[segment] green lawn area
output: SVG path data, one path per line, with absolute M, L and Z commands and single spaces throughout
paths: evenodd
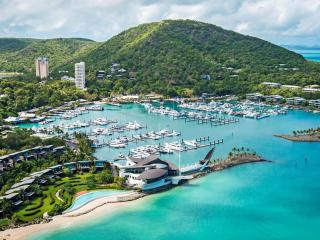
M 47 189 L 43 191 L 43 197 L 39 197 L 32 200 L 29 204 L 25 204 L 16 214 L 18 219 L 22 222 L 26 222 L 31 221 L 37 218 L 41 218 L 45 212 L 51 212 L 56 204 L 62 205 L 66 208 L 70 206 L 73 202 L 74 196 L 67 193 L 64 189 L 65 184 L 70 183 L 75 190 L 75 192 L 78 192 L 86 190 L 94 190 L 88 188 L 86 178 L 96 174 L 88 173 L 82 174 L 76 174 L 71 177 L 64 177 L 56 181 L 51 185 L 44 188 Z M 114 184 L 104 186 L 98 185 L 94 189 L 100 188 L 104 189 L 109 188 L 117 188 L 118 185 Z M 66 202 L 62 203 L 60 200 L 56 198 L 56 192 L 60 190 L 61 189 L 59 196 Z
M 10 224 L 10 220 L 7 218 L 2 218 L 4 219 L 0 219 L 0 229 L 2 229 L 4 227 L 8 226 Z

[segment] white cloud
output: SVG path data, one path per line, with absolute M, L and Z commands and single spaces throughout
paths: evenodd
M 187 18 L 211 23 L 246 34 L 260 37 L 278 43 L 288 43 L 315 44 L 320 42 L 320 0 L 200 0 L 83 0 L 0 0 L 0 37 L 7 37 L 11 36 L 48 38 L 57 37 L 85 37 L 97 40 L 105 40 L 125 29 L 141 23 L 156 21 L 169 18 L 174 19 Z

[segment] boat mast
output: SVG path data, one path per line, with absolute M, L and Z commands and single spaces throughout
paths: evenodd
M 179 176 L 181 176 L 181 151 L 179 151 Z

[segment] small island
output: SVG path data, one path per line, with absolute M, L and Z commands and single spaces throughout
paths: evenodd
M 295 131 L 292 132 L 292 135 L 279 134 L 273 135 L 287 140 L 299 142 L 320 142 L 320 127 L 317 128 L 313 129 L 313 128 L 305 130 L 301 130 Z
M 255 151 L 241 147 L 243 148 L 233 148 L 231 152 L 230 151 L 226 159 L 222 161 L 215 161 L 211 164 L 211 168 L 213 171 L 217 171 L 224 170 L 224 169 L 248 163 L 263 162 L 271 162 L 268 160 L 264 160 L 261 156 L 257 155 Z

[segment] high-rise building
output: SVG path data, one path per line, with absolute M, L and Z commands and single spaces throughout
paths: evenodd
M 43 57 L 40 57 L 35 60 L 36 72 L 36 77 L 39 77 L 41 79 L 47 79 L 49 74 L 49 64 L 48 59 Z
M 86 82 L 85 81 L 85 64 L 84 62 L 80 62 L 75 64 L 75 86 L 80 89 L 85 89 Z

